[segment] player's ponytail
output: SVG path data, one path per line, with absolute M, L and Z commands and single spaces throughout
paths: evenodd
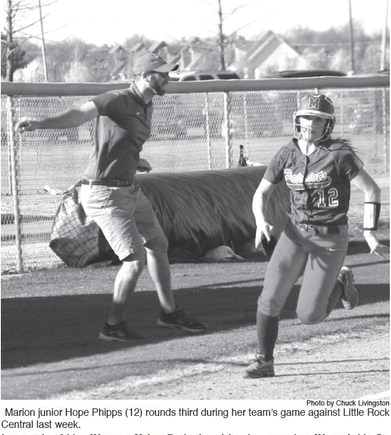
M 359 162 L 363 165 L 363 161 L 361 159 L 358 155 L 358 151 L 357 148 L 352 145 L 350 140 L 345 138 L 339 137 L 337 138 L 331 138 L 324 142 L 320 145 L 319 146 L 326 150 L 331 152 L 336 151 L 348 151 L 352 153 Z

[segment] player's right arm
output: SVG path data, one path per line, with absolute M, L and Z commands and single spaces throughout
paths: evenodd
M 365 229 L 369 222 L 365 222 L 365 207 L 375 210 L 375 204 L 378 204 L 380 213 L 381 193 L 380 188 L 370 175 L 362 168 L 352 180 L 352 184 L 364 193 L 364 216 L 363 220 L 364 224 L 364 229 L 363 233 L 370 250 L 370 252 L 381 256 L 385 258 L 389 255 L 389 248 L 379 242 L 375 234 L 377 227 L 377 223 L 379 216 L 376 212 L 369 213 L 371 221 L 369 227 L 373 226 L 374 228 Z
M 255 247 L 258 249 L 262 248 L 262 235 L 264 235 L 269 242 L 271 238 L 272 225 L 266 221 L 266 213 L 268 202 L 272 192 L 276 185 L 263 178 L 256 191 L 253 197 L 252 208 L 256 223 L 256 228 Z
M 98 111 L 94 102 L 89 101 L 78 108 L 68 110 L 68 111 L 39 120 L 24 118 L 17 124 L 16 129 L 19 133 L 23 133 L 25 131 L 33 131 L 37 129 L 62 129 L 76 127 L 80 126 L 80 125 L 93 119 L 98 116 Z

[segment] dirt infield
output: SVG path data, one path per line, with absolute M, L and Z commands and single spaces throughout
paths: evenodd
M 276 361 L 276 378 L 264 380 L 243 380 L 243 371 L 251 358 L 256 347 L 255 320 L 256 302 L 267 262 L 263 258 L 231 263 L 196 264 L 175 264 L 171 266 L 176 299 L 180 306 L 193 313 L 208 324 L 208 333 L 196 336 L 156 327 L 158 301 L 148 274 L 142 275 L 128 319 L 147 339 L 132 346 L 98 342 L 97 335 L 106 316 L 111 298 L 111 289 L 118 267 L 50 270 L 19 275 L 4 276 L 2 281 L 2 399 L 266 399 L 357 398 L 381 393 L 387 396 L 389 389 L 389 262 L 368 254 L 364 243 L 351 243 L 346 263 L 353 268 L 361 303 L 354 311 L 346 311 L 339 306 L 324 323 L 310 326 L 301 324 L 295 316 L 296 286 L 283 312 Z

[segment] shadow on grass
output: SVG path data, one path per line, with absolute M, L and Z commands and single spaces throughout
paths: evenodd
M 370 250 L 367 243 L 366 242 L 362 240 L 357 240 L 359 241 L 349 241 L 348 250 L 347 255 L 366 254 L 368 254 Z M 389 247 L 390 243 L 389 239 L 380 239 L 379 242 Z
M 2 369 L 21 367 L 39 363 L 52 362 L 74 358 L 107 353 L 125 346 L 141 346 L 189 335 L 181 331 L 156 327 L 156 320 L 159 308 L 156 292 L 136 292 L 133 297 L 128 322 L 147 338 L 128 345 L 98 341 L 98 335 L 105 319 L 111 302 L 111 294 L 59 296 L 52 297 L 9 298 L 2 300 L 1 314 L 2 342 Z M 222 332 L 244 326 L 255 325 L 256 306 L 260 288 L 254 285 L 246 287 L 223 287 L 215 288 L 201 287 L 176 291 L 175 296 L 177 304 L 209 325 L 206 333 Z M 387 284 L 357 285 L 361 295 L 360 305 L 389 300 Z M 280 319 L 294 319 L 298 290 L 297 285 L 289 298 Z

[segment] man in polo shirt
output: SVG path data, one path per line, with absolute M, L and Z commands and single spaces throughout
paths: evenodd
M 55 129 L 76 127 L 96 117 L 96 129 L 94 143 L 89 162 L 85 171 L 80 191 L 80 200 L 86 214 L 97 223 L 111 247 L 123 263 L 115 279 L 112 305 L 106 322 L 99 336 L 101 340 L 128 342 L 142 337 L 135 331 L 129 328 L 124 320 L 129 299 L 135 289 L 139 277 L 144 267 L 146 254 L 149 272 L 156 287 L 161 308 L 157 322 L 159 326 L 181 329 L 188 332 L 197 333 L 205 330 L 205 325 L 185 313 L 176 306 L 171 289 L 171 277 L 167 254 L 168 242 L 156 218 L 151 204 L 142 192 L 134 177 L 137 170 L 150 170 L 149 162 L 139 157 L 143 145 L 150 135 L 153 105 L 152 100 L 155 95 L 164 95 L 170 72 L 177 69 L 178 65 L 168 63 L 156 54 L 150 53 L 136 59 L 133 69 L 137 79 L 127 89 L 110 91 L 95 97 L 78 108 L 40 120 L 22 119 L 16 129 L 21 133 L 38 129 Z

